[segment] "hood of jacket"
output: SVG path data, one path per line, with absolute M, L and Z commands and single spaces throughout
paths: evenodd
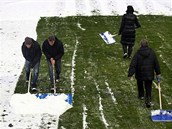
M 149 56 L 151 52 L 151 49 L 148 47 L 142 47 L 138 50 L 138 54 L 145 58 Z

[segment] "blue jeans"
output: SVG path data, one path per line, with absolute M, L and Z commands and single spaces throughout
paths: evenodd
M 59 79 L 61 71 L 61 60 L 55 60 L 55 79 Z M 53 68 L 51 63 L 50 60 L 47 60 L 49 73 L 50 80 L 53 85 Z
M 38 78 L 39 70 L 40 61 L 36 63 L 33 69 L 34 73 L 33 71 L 33 76 L 31 84 L 34 86 L 35 86 Z M 27 80 L 29 80 L 30 71 L 31 67 L 31 62 L 30 62 L 26 60 L 25 63 L 26 79 Z

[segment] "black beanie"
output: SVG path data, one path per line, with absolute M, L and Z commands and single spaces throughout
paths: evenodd
M 130 5 L 128 6 L 127 7 L 126 13 L 127 12 L 134 12 L 134 8 Z

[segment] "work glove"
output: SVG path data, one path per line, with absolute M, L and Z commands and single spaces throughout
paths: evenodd
M 159 84 L 161 80 L 161 76 L 159 75 L 156 76 L 158 82 Z

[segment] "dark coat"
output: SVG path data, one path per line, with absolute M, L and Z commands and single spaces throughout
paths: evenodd
M 36 41 L 32 39 L 32 44 L 31 48 L 27 48 L 25 44 L 25 42 L 23 42 L 22 47 L 22 53 L 25 59 L 31 63 L 32 67 L 34 67 L 37 62 L 40 61 L 42 54 L 40 46 Z
M 137 28 L 141 27 L 140 23 L 139 23 L 137 18 L 136 15 L 131 12 L 127 12 L 127 13 L 123 15 L 119 31 L 119 33 L 117 34 L 122 35 L 121 38 L 121 44 L 128 45 L 134 45 L 135 39 L 135 32 L 136 28 Z
M 154 73 L 155 71 L 156 75 L 159 75 L 160 73 L 160 69 L 158 61 L 156 56 L 154 52 L 151 48 L 147 47 L 141 47 L 136 53 L 133 58 L 130 65 L 128 73 L 128 77 L 131 77 L 134 73 L 137 80 L 144 80 L 142 81 L 149 80 L 153 80 L 154 78 Z
M 52 58 L 56 60 L 62 59 L 61 58 L 64 54 L 64 48 L 62 42 L 58 39 L 56 38 L 55 42 L 52 47 L 48 42 L 48 39 L 47 39 L 43 42 L 42 49 L 43 52 L 48 60 L 50 60 L 50 58 Z

